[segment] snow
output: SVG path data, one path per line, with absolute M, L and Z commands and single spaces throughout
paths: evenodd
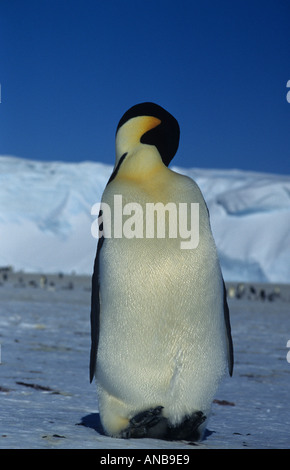
M 290 448 L 290 430 L 289 399 L 290 363 L 286 361 L 289 354 L 290 324 L 289 308 L 290 304 L 290 286 L 280 285 L 280 295 L 271 302 L 257 297 L 250 299 L 245 295 L 241 298 L 229 298 L 235 355 L 234 375 L 226 378 L 217 392 L 208 424 L 205 439 L 197 445 L 186 441 L 168 441 L 153 439 L 113 439 L 103 434 L 99 419 L 96 386 L 89 383 L 89 360 L 90 338 L 89 314 L 90 308 L 90 277 L 48 275 L 44 277 L 36 274 L 0 273 L 0 329 L 1 333 L 0 396 L 0 448 L 11 449 L 100 449 L 100 455 L 107 456 L 111 448 L 123 455 L 133 456 L 134 449 L 146 449 L 173 452 L 179 449 L 181 453 L 189 454 L 193 463 L 192 451 L 200 449 L 277 449 Z M 273 287 L 266 283 L 263 287 L 269 293 Z M 262 285 L 254 284 L 258 292 Z M 227 288 L 237 288 L 235 284 Z
M 92 206 L 101 200 L 101 196 L 107 181 L 112 171 L 112 166 L 94 162 L 71 163 L 34 161 L 8 156 L 0 156 L 0 266 L 12 266 L 15 271 L 31 272 L 91 274 L 96 247 L 96 240 L 91 234 L 91 226 L 96 216 L 91 215 Z M 174 170 L 192 177 L 201 188 L 210 212 L 212 228 L 219 252 L 223 274 L 227 281 L 242 281 L 288 283 L 290 279 L 290 176 L 230 170 L 185 169 L 172 167 Z

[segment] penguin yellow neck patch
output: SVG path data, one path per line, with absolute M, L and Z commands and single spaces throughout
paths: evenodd
M 143 135 L 154 128 L 161 124 L 161 120 L 157 118 L 150 116 L 138 116 L 131 119 L 122 126 L 118 131 L 116 137 L 116 166 L 118 161 L 123 154 L 127 152 L 128 153 L 134 151 L 134 148 L 140 144 L 140 140 Z
M 128 179 L 133 180 L 146 186 L 149 185 L 155 175 L 163 170 L 167 169 L 166 168 L 162 161 L 159 153 L 156 147 L 140 144 L 135 147 L 134 151 L 128 154 L 121 165 L 115 179 Z

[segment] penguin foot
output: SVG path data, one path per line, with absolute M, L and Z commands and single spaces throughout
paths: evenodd
M 131 438 L 157 437 L 161 433 L 165 431 L 166 427 L 167 420 L 162 417 L 162 412 L 163 406 L 157 406 L 159 407 L 149 409 L 141 412 L 136 415 L 130 420 L 129 425 L 126 429 L 121 432 L 121 437 L 126 439 Z
M 197 411 L 190 415 L 185 417 L 181 423 L 176 426 L 168 426 L 167 434 L 166 439 L 171 440 L 190 440 L 195 441 L 200 440 L 201 436 L 199 429 L 198 429 L 201 424 L 206 420 L 206 416 L 201 411 Z

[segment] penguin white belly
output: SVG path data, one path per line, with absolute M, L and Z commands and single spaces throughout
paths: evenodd
M 106 239 L 102 248 L 100 258 L 100 307 L 100 336 L 96 377 L 97 381 L 100 413 L 104 427 L 109 434 L 118 436 L 119 432 L 125 428 L 131 418 L 142 410 L 162 406 L 164 415 L 172 425 L 176 425 L 185 417 L 199 409 L 208 417 L 213 396 L 227 365 L 225 333 L 221 293 L 222 281 L 214 245 L 204 233 L 196 250 L 180 250 L 180 239 L 153 239 Z

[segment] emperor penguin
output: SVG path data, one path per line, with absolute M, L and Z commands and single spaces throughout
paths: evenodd
M 178 148 L 180 131 L 178 122 L 170 113 L 155 103 L 145 102 L 131 107 L 121 118 L 116 130 L 116 159 L 113 171 L 102 196 L 100 215 L 102 219 L 102 203 L 111 209 L 111 228 L 107 235 L 102 222 L 99 226 L 103 231 L 99 238 L 92 279 L 90 380 L 96 379 L 100 419 L 105 433 L 115 438 L 139 438 L 146 437 L 174 440 L 199 440 L 203 437 L 215 393 L 227 370 L 232 376 L 233 366 L 233 346 L 225 286 L 210 225 L 208 209 L 198 185 L 192 179 L 167 168 Z M 148 204 L 156 208 L 158 203 L 169 209 L 168 203 L 177 205 L 186 203 L 186 207 L 196 204 L 199 208 L 199 238 L 193 247 L 181 248 L 183 238 L 177 230 L 174 237 L 168 235 L 169 216 L 165 214 L 166 235 L 157 237 L 156 231 L 146 238 L 146 209 Z M 138 231 L 127 237 L 118 229 L 118 236 L 114 236 L 116 225 L 121 217 L 114 204 L 115 196 L 122 197 L 122 205 L 132 204 L 142 209 L 134 219 L 135 224 L 140 223 L 144 230 L 144 237 Z M 154 221 L 158 224 L 158 214 L 156 210 Z M 131 215 L 124 210 L 121 215 Z

